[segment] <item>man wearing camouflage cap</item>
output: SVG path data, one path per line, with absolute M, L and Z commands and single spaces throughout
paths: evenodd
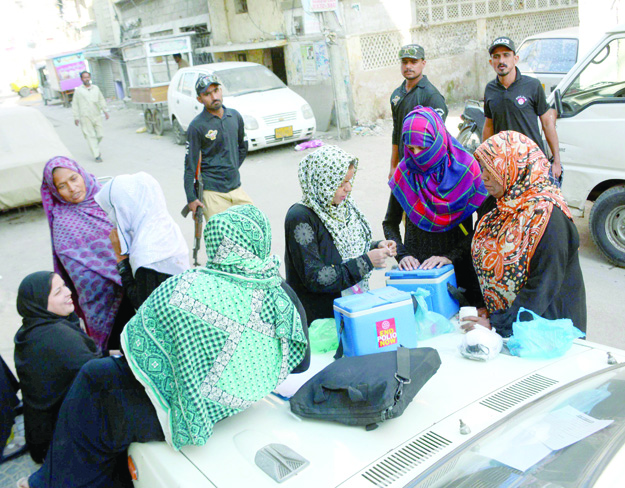
M 251 199 L 241 187 L 239 168 L 247 155 L 248 145 L 245 135 L 243 118 L 238 111 L 223 106 L 223 97 L 220 82 L 216 75 L 200 75 L 195 85 L 198 101 L 204 106 L 204 110 L 190 122 L 187 133 L 184 179 L 184 185 L 189 208 L 195 213 L 198 207 L 202 208 L 207 219 L 214 214 L 219 213 L 235 205 L 252 203 Z M 201 157 L 201 175 L 204 187 L 203 195 L 195 195 L 194 182 L 196 170 Z
M 438 90 L 434 87 L 423 73 L 426 62 L 424 48 L 417 44 L 410 44 L 402 47 L 399 52 L 399 58 L 401 62 L 401 72 L 405 80 L 392 94 L 390 99 L 393 119 L 392 151 L 389 176 L 389 180 L 403 156 L 402 127 L 404 117 L 418 105 L 430 107 L 436 111 L 444 121 L 448 113 L 448 109 L 444 98 Z

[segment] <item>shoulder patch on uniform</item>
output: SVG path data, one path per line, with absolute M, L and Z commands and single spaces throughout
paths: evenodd
M 396 95 L 392 100 L 392 104 L 395 105 L 398 103 L 401 98 L 399 95 Z
M 208 139 L 213 141 L 216 139 L 218 132 L 217 130 L 209 130 L 205 136 Z

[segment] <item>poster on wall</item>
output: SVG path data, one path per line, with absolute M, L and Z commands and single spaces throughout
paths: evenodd
M 317 80 L 317 65 L 315 57 L 315 52 L 313 44 L 305 44 L 301 46 L 301 50 L 303 69 L 303 80 Z
M 332 11 L 337 9 L 338 5 L 338 0 L 310 0 L 310 11 L 315 12 Z
M 316 70 L 318 75 L 322 78 L 330 78 L 330 67 L 328 49 L 326 43 L 323 41 L 318 41 L 314 43 L 314 49 L 316 64 Z

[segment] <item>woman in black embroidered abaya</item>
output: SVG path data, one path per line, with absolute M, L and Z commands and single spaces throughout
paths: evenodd
M 58 274 L 46 271 L 29 274 L 21 283 L 18 291 L 17 304 L 18 313 L 23 317 L 22 326 L 15 335 L 15 363 L 23 395 L 26 440 L 32 457 L 35 462 L 42 463 L 51 440 L 59 408 L 76 375 L 84 363 L 102 356 L 94 341 L 81 330 L 78 318 L 75 313 L 70 291 Z

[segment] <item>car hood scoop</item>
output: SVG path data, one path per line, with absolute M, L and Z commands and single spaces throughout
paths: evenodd
M 262 448 L 256 452 L 255 461 L 256 465 L 273 479 L 279 483 L 293 476 L 300 471 L 304 469 L 310 464 L 309 461 L 297 453 L 287 446 L 282 444 L 272 443 Z

